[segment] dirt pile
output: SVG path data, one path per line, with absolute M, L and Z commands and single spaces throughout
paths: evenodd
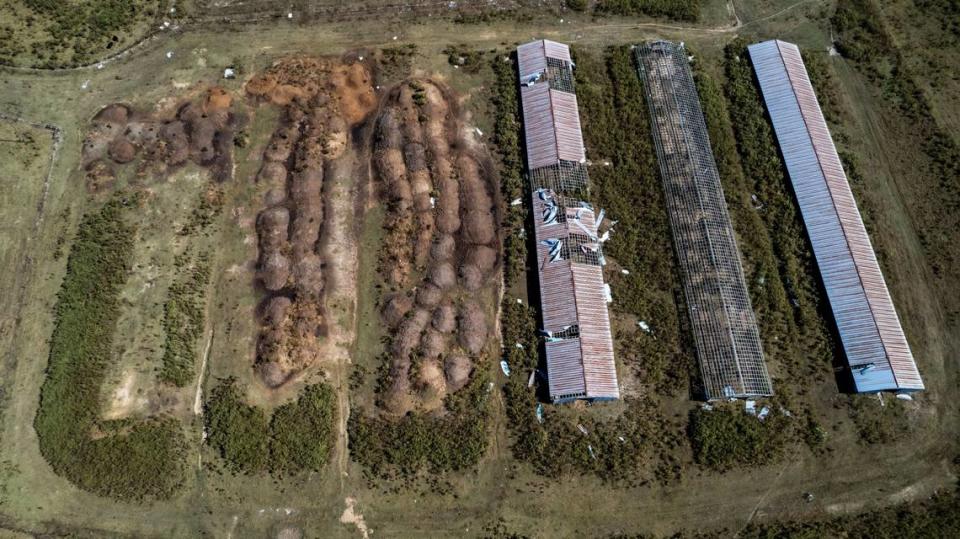
M 82 165 L 87 174 L 87 185 L 90 190 L 96 191 L 112 184 L 116 173 L 115 166 L 137 162 L 137 174 L 161 173 L 190 161 L 212 170 L 215 178 L 222 181 L 229 177 L 232 169 L 232 152 L 234 133 L 239 126 L 240 116 L 231 111 L 232 97 L 220 87 L 211 87 L 198 98 L 181 104 L 172 116 L 165 113 L 147 113 L 135 111 L 123 104 L 108 105 L 95 115 L 82 144 Z
M 498 201 L 495 181 L 481 156 L 473 154 L 471 145 L 460 139 L 463 128 L 451 91 L 433 80 L 409 80 L 390 90 L 375 126 L 373 159 L 379 194 L 388 211 L 384 223 L 386 237 L 380 260 L 383 275 L 391 292 L 384 299 L 381 312 L 384 323 L 391 329 L 389 382 L 382 400 L 387 412 L 401 415 L 415 408 L 438 409 L 446 393 L 462 389 L 492 336 L 490 320 L 481 305 L 494 305 L 499 282 L 494 277 L 499 270 Z
M 263 154 L 263 163 L 255 179 L 264 188 L 263 206 L 257 218 L 258 250 L 257 279 L 266 292 L 261 311 L 256 367 L 264 383 L 270 387 L 278 387 L 319 360 L 318 338 L 325 334 L 323 303 L 325 285 L 324 266 L 320 248 L 323 236 L 325 215 L 324 179 L 331 162 L 341 155 L 348 144 L 350 127 L 362 121 L 374 104 L 373 93 L 367 69 L 363 64 L 344 66 L 330 60 L 313 58 L 285 58 L 247 82 L 246 92 L 255 98 L 283 106 L 285 111 Z

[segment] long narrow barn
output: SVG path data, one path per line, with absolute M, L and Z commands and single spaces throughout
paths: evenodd
M 772 40 L 749 46 L 749 52 L 803 217 L 857 391 L 870 392 L 885 390 L 923 390 L 924 386 L 905 336 L 842 166 L 797 46 L 786 42 Z
M 620 398 L 602 270 L 603 257 L 598 234 L 599 217 L 584 199 L 588 188 L 588 178 L 569 48 L 565 44 L 540 39 L 517 48 L 518 65 L 528 169 L 532 187 L 531 201 L 537 250 L 537 259 L 543 330 L 546 335 L 546 355 L 549 390 L 552 401 L 559 403 L 578 399 L 609 400 Z
M 757 324 L 748 293 L 739 254 L 695 85 L 683 45 L 658 40 L 636 48 L 639 69 L 644 85 L 674 244 L 681 270 L 696 352 L 702 373 L 705 396 L 709 399 L 771 395 L 773 390 L 766 366 Z

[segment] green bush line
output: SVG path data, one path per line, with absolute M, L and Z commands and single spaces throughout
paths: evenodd
M 207 443 L 215 449 L 232 472 L 250 474 L 269 472 L 276 475 L 292 475 L 306 471 L 320 471 L 329 460 L 335 437 L 335 394 L 327 384 L 321 383 L 306 386 L 295 401 L 282 405 L 274 411 L 271 419 L 261 408 L 246 404 L 234 378 L 228 378 L 221 381 L 211 392 L 206 408 Z
M 491 63 L 495 79 L 491 94 L 491 106 L 494 116 L 494 141 L 499 155 L 502 199 L 509 202 L 518 198 L 523 200 L 527 191 L 524 184 L 525 175 L 520 142 L 520 124 L 518 95 L 516 83 L 517 77 L 515 65 L 512 56 L 508 62 L 500 55 L 495 55 Z M 527 254 L 526 240 L 522 232 L 524 228 L 527 215 L 527 205 L 525 200 L 520 206 L 508 206 L 502 225 L 504 236 L 504 275 L 505 287 L 509 290 L 522 279 L 526 270 Z
M 89 214 L 83 219 L 68 259 L 66 272 L 55 307 L 55 327 L 51 338 L 47 376 L 41 388 L 39 409 L 35 421 L 41 452 L 56 473 L 65 477 L 82 489 L 115 499 L 169 498 L 182 483 L 184 440 L 180 425 L 172 418 L 161 418 L 112 426 L 99 421 L 100 389 L 110 363 L 113 335 L 120 312 L 118 297 L 131 266 L 135 230 L 125 220 L 127 200 L 113 199 L 97 212 Z
M 602 14 L 629 16 L 645 15 L 651 17 L 666 18 L 679 21 L 695 22 L 700 18 L 701 0 L 599 0 L 595 7 L 595 13 Z
M 758 303 L 773 311 L 783 312 L 788 330 L 779 344 L 782 350 L 803 349 L 808 355 L 819 360 L 806 363 L 814 370 L 821 370 L 830 363 L 833 351 L 832 339 L 822 314 L 826 309 L 826 302 L 818 285 L 814 261 L 772 129 L 756 84 L 746 50 L 746 40 L 738 39 L 726 47 L 724 61 L 726 81 L 724 88 L 744 176 L 753 180 L 753 185 L 749 187 L 763 206 L 758 212 L 763 222 L 762 230 L 766 231 L 777 265 L 776 270 L 761 265 L 758 277 L 775 289 L 774 278 L 786 293 L 793 309 L 785 309 L 777 291 L 757 294 Z M 762 238 L 751 241 L 764 242 Z
M 182 268 L 182 275 L 170 288 L 167 301 L 164 306 L 164 316 L 163 325 L 165 337 L 162 367 L 159 376 L 160 380 L 182 388 L 194 378 L 197 355 L 197 342 L 203 332 L 206 289 L 210 274 L 209 256 L 204 252 L 190 267 Z M 177 266 L 185 265 L 181 260 Z
M 690 376 L 691 359 L 684 351 L 689 349 L 680 332 L 681 315 L 676 304 L 681 297 L 662 185 L 659 176 L 644 93 L 629 47 L 615 47 L 607 50 L 602 61 L 578 50 L 573 51 L 578 58 L 577 87 L 584 137 L 593 166 L 590 170 L 593 196 L 598 207 L 605 209 L 610 218 L 618 221 L 604 251 L 621 267 L 630 270 L 629 276 L 615 270 L 606 276 L 613 291 L 613 310 L 646 321 L 653 329 L 656 338 L 639 331 L 619 332 L 615 336 L 620 348 L 616 351 L 623 363 L 639 371 L 642 380 L 655 386 L 660 394 L 674 394 L 684 388 Z

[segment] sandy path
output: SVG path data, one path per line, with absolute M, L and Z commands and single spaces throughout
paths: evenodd
M 336 446 L 337 463 L 342 488 L 349 463 L 347 424 L 349 418 L 348 371 L 351 360 L 350 356 L 356 333 L 358 242 L 356 231 L 355 197 L 356 193 L 356 155 L 351 149 L 329 163 L 324 187 L 325 205 L 328 214 L 324 224 L 324 238 L 320 253 L 326 264 L 325 310 L 329 324 L 324 354 L 325 360 L 332 365 L 332 381 L 338 395 L 338 438 Z

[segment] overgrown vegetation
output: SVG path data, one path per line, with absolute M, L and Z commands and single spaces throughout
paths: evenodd
M 758 228 L 751 218 L 737 230 L 743 241 L 745 255 L 754 271 L 751 280 L 751 295 L 762 324 L 765 348 L 786 363 L 791 378 L 826 377 L 833 354 L 833 344 L 824 317 L 827 307 L 818 283 L 814 260 L 772 129 L 752 73 L 745 40 L 737 40 L 726 47 L 724 62 L 726 81 L 724 89 L 729 105 L 729 117 L 735 134 L 742 175 L 753 183 L 747 183 L 726 159 L 717 160 L 724 181 L 745 182 L 747 191 L 756 194 L 750 203 L 762 222 Z M 742 218 L 745 212 L 742 208 L 734 213 L 735 220 Z
M 4 22 L 0 27 L 0 37 L 7 37 L 0 49 L 0 65 L 13 65 L 23 60 L 19 57 L 29 54 L 31 65 L 50 68 L 77 65 L 90 62 L 115 50 L 128 40 L 127 34 L 137 27 L 156 20 L 165 13 L 169 4 L 168 0 L 93 0 L 81 2 L 67 2 L 55 0 L 17 0 L 0 7 Z
M 661 17 L 681 21 L 698 21 L 700 14 L 701 0 L 599 0 L 594 8 L 597 13 L 627 16 L 645 15 L 652 17 Z
M 611 240 L 604 245 L 605 254 L 630 274 L 614 271 L 607 274 L 613 293 L 612 311 L 635 317 L 652 328 L 650 334 L 635 328 L 615 334 L 619 348 L 616 353 L 629 368 L 637 370 L 641 380 L 654 386 L 659 394 L 675 394 L 685 388 L 690 376 L 690 355 L 685 352 L 680 333 L 680 315 L 677 305 L 682 302 L 663 193 L 652 143 L 649 118 L 643 91 L 629 47 L 617 47 L 607 50 L 604 60 L 575 49 L 577 60 L 576 80 L 583 132 L 592 166 L 590 172 L 592 185 L 591 196 L 598 207 L 605 209 L 610 219 L 618 221 L 611 231 Z
M 159 378 L 178 387 L 183 387 L 193 380 L 198 352 L 197 346 L 204 327 L 205 290 L 209 279 L 210 270 L 209 255 L 203 252 L 190 264 L 184 256 L 177 257 L 175 264 L 181 272 L 178 279 L 170 287 L 167 301 L 164 306 L 164 317 L 163 326 L 165 335 L 164 350 Z
M 277 473 L 290 474 L 302 471 L 319 471 L 329 460 L 336 435 L 334 430 L 336 405 L 334 391 L 326 384 L 315 384 L 305 387 L 296 401 L 283 405 L 274 411 L 270 425 L 270 441 L 271 471 Z
M 289 475 L 307 471 L 319 471 L 329 460 L 335 437 L 335 397 L 331 388 L 325 383 L 309 385 L 302 390 L 297 400 L 277 408 L 270 419 L 262 409 L 246 404 L 234 377 L 222 380 L 212 391 L 206 407 L 207 442 L 219 453 L 230 470 L 237 473 L 256 474 L 268 471 L 277 475 Z
M 518 94 L 516 87 L 516 69 L 512 58 L 496 55 L 491 64 L 495 79 L 491 93 L 491 106 L 494 116 L 494 140 L 499 156 L 502 200 L 509 202 L 520 198 L 522 204 L 515 206 L 508 206 L 502 223 L 504 250 L 504 274 L 505 286 L 508 291 L 523 278 L 526 270 L 527 252 L 524 228 L 527 216 L 526 191 L 524 184 L 524 166 L 520 143 L 520 124 Z
M 400 419 L 367 416 L 361 413 L 352 414 L 349 423 L 351 457 L 364 466 L 366 471 L 374 476 L 410 478 L 425 469 L 434 474 L 465 469 L 476 464 L 485 452 L 488 444 L 489 396 L 489 376 L 484 368 L 477 368 L 467 386 L 446 397 L 444 404 L 446 413 L 439 415 L 411 413 Z
M 792 431 L 789 418 L 778 410 L 774 410 L 763 420 L 744 412 L 738 403 L 731 406 L 716 406 L 712 409 L 698 408 L 690 413 L 689 433 L 696 463 L 719 472 L 742 466 L 759 466 L 774 462 L 781 457 L 788 442 Z
M 41 452 L 55 471 L 81 488 L 101 495 L 124 499 L 167 498 L 182 484 L 184 440 L 179 424 L 173 418 L 159 418 L 136 422 L 128 420 L 106 424 L 99 420 L 99 391 L 110 363 L 113 334 L 120 310 L 118 296 L 130 270 L 135 231 L 124 216 L 136 202 L 136 197 L 114 199 L 83 219 L 68 259 L 66 272 L 55 310 L 55 328 L 51 338 L 47 377 L 41 389 L 40 405 L 35 422 Z

